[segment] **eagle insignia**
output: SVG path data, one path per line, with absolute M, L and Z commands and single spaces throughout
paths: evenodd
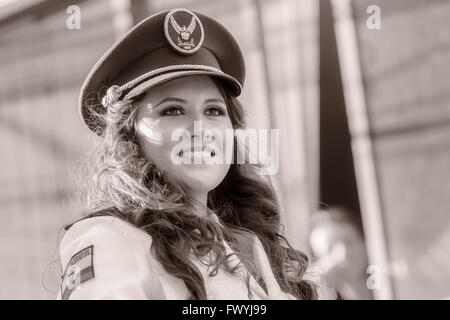
M 164 29 L 166 38 L 171 46 L 178 52 L 184 54 L 193 54 L 201 47 L 204 37 L 204 31 L 200 19 L 192 12 L 186 9 L 174 9 L 168 13 L 165 19 Z

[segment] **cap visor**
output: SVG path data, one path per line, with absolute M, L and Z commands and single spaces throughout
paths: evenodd
M 173 79 L 185 76 L 192 75 L 208 75 L 216 77 L 220 79 L 225 80 L 225 83 L 231 88 L 233 96 L 237 96 L 242 92 L 242 88 L 238 81 L 232 77 L 226 74 L 212 71 L 198 70 L 180 70 L 182 71 L 177 71 L 165 73 L 151 78 L 141 83 L 132 89 L 124 96 L 124 100 L 132 99 L 147 91 L 150 88 Z

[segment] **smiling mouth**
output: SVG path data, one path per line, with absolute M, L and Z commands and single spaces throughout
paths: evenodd
M 207 152 L 209 151 L 199 151 L 201 150 L 196 151 L 192 151 L 188 150 L 185 152 L 182 150 L 178 153 L 179 157 L 182 157 L 187 156 L 191 157 L 193 156 L 194 158 L 199 157 L 215 157 L 215 151 Z

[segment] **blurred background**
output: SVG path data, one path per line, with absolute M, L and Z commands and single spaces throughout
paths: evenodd
M 168 8 L 183 7 L 210 15 L 226 26 L 240 42 L 247 64 L 247 78 L 241 99 L 249 114 L 248 128 L 276 128 L 280 130 L 280 171 L 273 177 L 281 202 L 286 236 L 298 248 L 313 255 L 312 271 L 323 274 L 329 284 L 345 299 L 450 299 L 450 1 L 446 0 L 181 0 L 111 0 L 79 1 L 73 0 L 19 1 L 0 1 L 0 229 L 0 299 L 55 299 L 61 270 L 58 258 L 58 238 L 65 223 L 77 216 L 82 205 L 77 197 L 78 167 L 95 140 L 79 119 L 77 101 L 82 82 L 92 66 L 117 38 L 146 16 Z

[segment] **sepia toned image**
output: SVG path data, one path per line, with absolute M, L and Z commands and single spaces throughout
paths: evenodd
M 191 0 L 0 0 L 0 208 L 0 300 L 291 300 L 439 300 L 450 299 L 450 0 Z M 247 311 L 264 316 L 267 305 L 256 305 Z M 232 305 L 222 312 L 237 314 Z M 184 314 L 199 314 L 189 306 Z M 220 310 L 205 310 L 212 318 Z

